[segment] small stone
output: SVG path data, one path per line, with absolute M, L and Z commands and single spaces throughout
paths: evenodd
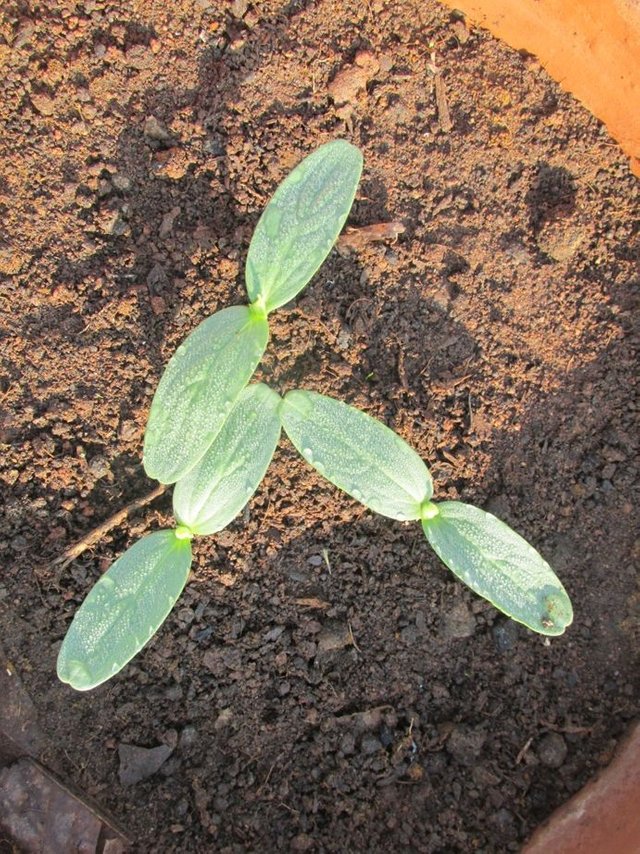
M 415 644 L 418 638 L 418 633 L 417 629 L 415 625 L 409 625 L 404 627 L 400 631 L 400 637 L 403 643 L 407 645 L 411 645 Z
M 514 264 L 518 265 L 527 264 L 529 261 L 529 254 L 525 246 L 515 240 L 505 246 L 504 251 L 505 256 L 511 260 Z
M 352 343 L 352 336 L 350 330 L 346 328 L 342 328 L 339 333 L 336 344 L 339 350 L 344 351 L 348 350 Z
M 218 678 L 223 676 L 226 670 L 222 653 L 219 649 L 215 648 L 206 651 L 203 657 L 203 664 L 205 668 Z
M 291 852 L 306 852 L 311 850 L 314 846 L 313 840 L 307 833 L 300 833 L 291 840 L 290 845 Z
M 173 180 L 180 180 L 187 172 L 191 161 L 186 151 L 176 147 L 172 147 L 157 154 L 154 160 L 154 164 L 158 174 L 169 178 Z
M 458 40 L 461 45 L 465 45 L 470 36 L 468 28 L 463 20 L 457 19 L 451 26 L 453 33 Z
M 15 51 L 29 45 L 36 30 L 35 24 L 27 22 L 21 26 L 15 36 L 12 47 Z
M 50 116 L 54 114 L 55 110 L 55 103 L 53 99 L 43 94 L 39 95 L 32 94 L 30 97 L 32 105 L 37 112 L 44 116 Z
M 116 190 L 122 192 L 126 192 L 130 190 L 132 183 L 130 179 L 122 174 L 116 173 L 111 178 L 111 182 Z
M 181 211 L 181 207 L 174 207 L 163 216 L 159 231 L 159 236 L 162 240 L 169 236 L 173 229 L 175 220 L 179 215 Z
M 229 708 L 221 710 L 214 724 L 214 729 L 218 731 L 225 728 L 229 725 L 231 721 L 233 716 L 233 711 Z
M 151 141 L 165 143 L 170 142 L 172 137 L 166 126 L 157 120 L 152 114 L 146 118 L 144 123 L 143 130 L 144 136 Z
M 327 652 L 341 649 L 352 644 L 352 639 L 351 634 L 346 624 L 335 621 L 329 621 L 322 629 L 317 638 L 318 652 Z
M 108 460 L 104 456 L 98 455 L 91 459 L 88 465 L 89 471 L 94 478 L 100 479 L 108 475 L 110 471 L 110 465 Z
M 165 300 L 159 296 L 150 296 L 150 302 L 151 308 L 154 315 L 159 316 L 166 312 L 167 308 Z
M 463 726 L 457 726 L 450 734 L 446 744 L 447 750 L 457 761 L 464 765 L 470 766 L 473 765 L 480 754 L 486 740 L 486 735 L 483 731 Z
M 118 436 L 120 440 L 125 442 L 134 441 L 139 436 L 139 430 L 137 424 L 133 421 L 129 420 L 121 423 L 118 430 Z
M 539 249 L 550 258 L 558 262 L 568 261 L 576 252 L 584 240 L 586 235 L 583 229 L 558 218 L 545 224 L 538 235 L 537 242 Z
M 550 768 L 558 768 L 563 765 L 567 756 L 568 750 L 565 740 L 559 733 L 551 732 L 544 736 L 537 746 L 535 751 L 541 763 Z
M 248 0 L 233 0 L 230 9 L 231 14 L 236 18 L 241 19 L 246 13 L 248 9 Z
M 354 65 L 344 68 L 338 72 L 328 88 L 329 93 L 336 105 L 346 104 L 355 102 L 359 93 L 365 90 L 368 81 L 373 78 L 380 68 L 380 64 L 374 54 L 369 51 L 360 51 L 356 56 Z
M 508 619 L 502 619 L 492 627 L 492 634 L 495 646 L 499 653 L 505 653 L 511 651 L 517 642 L 519 635 L 518 625 L 512 620 Z
M 156 263 L 151 269 L 147 276 L 146 281 L 147 286 L 151 294 L 158 294 L 169 286 L 169 278 L 164 268 L 161 264 Z
M 442 632 L 445 638 L 452 639 L 472 637 L 476 629 L 476 620 L 465 602 L 457 602 L 445 616 L 443 621 Z
M 179 684 L 175 684 L 166 689 L 165 694 L 166 699 L 172 702 L 176 702 L 180 700 L 183 695 L 183 689 Z
M 371 755 L 383 749 L 382 745 L 378 738 L 371 734 L 365 734 L 362 739 L 361 744 L 361 752 L 366 755 Z
M 133 785 L 150 777 L 157 772 L 172 753 L 172 748 L 167 745 L 161 745 L 157 747 L 148 749 L 134 745 L 120 744 L 118 750 L 120 763 L 119 770 L 119 781 L 124 786 Z
M 351 755 L 355 752 L 355 736 L 351 733 L 346 733 L 342 739 L 340 745 L 340 749 L 342 753 L 346 756 Z
M 187 726 L 181 731 L 179 742 L 179 748 L 182 750 L 187 750 L 195 746 L 198 740 L 198 734 L 197 729 L 193 726 Z
M 263 636 L 263 640 L 268 643 L 278 640 L 285 630 L 285 625 L 278 625 L 271 629 Z

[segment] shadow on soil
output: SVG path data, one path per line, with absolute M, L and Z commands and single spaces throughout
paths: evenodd
M 633 441 L 623 428 L 600 445 L 611 411 L 626 405 L 618 387 L 631 376 L 629 338 L 606 347 L 596 361 L 567 376 L 559 393 L 538 402 L 520 428 L 489 433 L 480 443 L 490 457 L 479 483 L 450 461 L 473 435 L 468 414 L 474 388 L 464 380 L 436 399 L 429 390 L 432 380 L 463 377 L 482 347 L 439 303 L 420 298 L 409 279 L 399 281 L 396 301 L 382 305 L 363 288 L 359 264 L 334 254 L 289 315 L 308 346 L 267 358 L 261 372 L 277 388 L 334 377 L 335 395 L 366 406 L 415 440 L 434 470 L 440 491 L 490 508 L 532 541 L 554 565 L 575 600 L 576 624 L 550 648 L 502 618 L 460 586 L 432 556 L 418 526 L 404 526 L 359 513 L 283 447 L 270 474 L 244 520 L 199 549 L 193 581 L 157 639 L 115 682 L 83 697 L 51 682 L 56 648 L 41 649 L 42 631 L 61 639 L 73 608 L 99 573 L 102 546 L 64 576 L 65 600 L 42 579 L 44 598 L 31 626 L 4 607 L 8 636 L 3 641 L 18 661 L 50 663 L 29 677 L 45 719 L 65 708 L 70 733 L 90 727 L 106 742 L 147 743 L 158 732 L 177 732 L 198 721 L 197 739 L 179 745 L 172 770 L 140 786 L 135 796 L 153 812 L 166 791 L 210 833 L 223 821 L 235 822 L 246 843 L 269 827 L 270 842 L 318 827 L 348 827 L 350 806 L 336 807 L 336 790 L 347 794 L 363 786 L 371 803 L 401 816 L 423 809 L 434 820 L 456 802 L 440 782 L 482 767 L 487 792 L 499 790 L 516 803 L 531 798 L 535 814 L 546 815 L 570 785 L 576 789 L 593 769 L 570 760 L 559 774 L 545 766 L 514 762 L 528 737 L 539 735 L 546 719 L 590 718 L 594 753 L 619 734 L 620 708 L 633 714 L 632 692 L 606 675 L 611 647 L 619 660 L 637 657 L 638 621 L 636 578 L 619 560 L 634 538 L 625 501 L 637 483 Z M 257 174 L 253 198 L 218 126 L 238 94 L 243 77 L 260 64 L 259 30 L 252 30 L 238 52 L 223 41 L 205 52 L 197 89 L 147 93 L 132 113 L 113 165 L 131 180 L 131 190 L 107 192 L 86 215 L 89 222 L 99 208 L 111 210 L 128 233 L 122 236 L 93 235 L 100 248 L 81 265 L 59 260 L 60 277 L 76 284 L 100 274 L 111 282 L 87 307 L 87 320 L 135 286 L 147 355 L 158 379 L 166 358 L 164 343 L 182 299 L 180 285 L 192 263 L 204 282 L 214 282 L 217 259 L 241 262 L 264 200 L 278 179 Z M 169 141 L 145 139 L 143 121 L 150 114 L 166 127 L 183 108 L 201 115 L 205 133 L 195 155 L 211 157 L 206 174 L 149 180 L 149 171 L 161 174 Z M 114 460 L 111 491 L 100 483 L 84 498 L 100 508 L 99 518 L 113 514 L 116 486 L 124 504 L 149 486 L 138 460 L 128 452 Z M 571 181 L 544 168 L 531 192 L 533 230 L 545 219 L 537 200 L 551 185 L 563 204 L 573 201 Z M 79 346 L 100 346 L 108 331 L 80 335 L 57 309 L 44 310 L 38 323 Z M 391 217 L 383 184 L 367 182 L 367 200 L 355 206 L 354 221 L 362 225 Z M 41 546 L 47 520 L 36 520 L 32 539 L 15 559 L 33 566 L 54 555 Z M 222 284 L 198 319 L 225 304 L 245 299 L 240 276 Z M 103 777 L 71 744 L 68 771 L 92 789 Z M 269 24 L 276 46 L 286 47 L 286 21 L 304 5 L 292 2 Z M 470 757 L 452 749 L 448 737 L 458 729 L 478 734 Z M 273 349 L 290 334 L 286 315 L 273 321 Z M 166 520 L 168 497 L 133 528 Z M 456 636 L 451 615 L 462 604 L 469 634 Z M 602 680 L 608 680 L 608 705 L 588 708 Z M 456 258 L 436 285 L 455 292 Z M 105 550 L 110 558 L 122 551 L 128 535 L 120 531 Z M 74 538 L 94 525 L 77 512 L 71 518 Z M 245 794 L 226 819 L 223 791 Z M 373 707 L 380 710 L 371 728 L 351 717 Z M 512 839 L 529 830 L 517 819 L 502 831 Z M 109 753 L 110 777 L 119 800 L 115 753 Z M 506 742 L 514 763 L 509 768 L 496 757 Z M 154 315 L 150 297 L 162 299 L 169 312 Z M 308 778 L 309 754 L 318 763 L 318 778 Z M 437 431 L 454 414 L 444 445 Z M 584 606 L 602 619 L 583 621 Z M 177 208 L 164 240 L 157 236 Z M 206 240 L 219 249 L 212 262 Z M 261 120 L 278 116 L 277 104 Z

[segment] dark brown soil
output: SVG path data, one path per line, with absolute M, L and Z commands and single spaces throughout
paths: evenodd
M 30 3 L 7 0 L 2 25 L 1 173 L 2 491 L 0 606 L 3 644 L 23 679 L 55 748 L 44 761 L 115 815 L 143 851 L 514 851 L 532 829 L 604 764 L 638 706 L 638 400 L 639 190 L 621 152 L 594 118 L 560 90 L 536 64 L 478 31 L 467 32 L 433 1 L 261 2 Z M 402 221 L 406 230 L 395 243 L 373 243 L 348 255 L 335 252 L 296 303 L 272 315 L 272 340 L 260 374 L 279 391 L 303 384 L 356 404 L 398 430 L 430 463 L 439 497 L 458 497 L 491 509 L 533 542 L 555 567 L 575 602 L 575 623 L 551 644 L 515 625 L 455 581 L 429 549 L 419 527 L 374 516 L 324 482 L 284 442 L 248 512 L 221 535 L 196 543 L 193 577 L 179 605 L 149 647 L 112 682 L 85 695 L 56 681 L 55 656 L 72 614 L 100 573 L 140 535 L 171 523 L 168 494 L 62 572 L 49 567 L 61 550 L 152 486 L 141 467 L 141 441 L 150 398 L 176 344 L 206 315 L 245 298 L 242 269 L 252 229 L 273 188 L 304 154 L 337 135 L 349 138 L 364 151 L 365 171 L 350 225 Z M 118 781 L 118 746 L 176 747 L 156 775 L 127 788 Z M 329 86 L 368 49 L 366 89 L 347 86 L 347 108 L 329 97 Z M 436 68 L 444 84 L 452 125 L 449 133 L 433 93 Z

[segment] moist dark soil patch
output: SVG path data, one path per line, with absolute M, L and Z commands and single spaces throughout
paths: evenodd
M 0 268 L 2 276 L 2 499 L 0 606 L 3 645 L 23 679 L 54 748 L 43 760 L 110 811 L 135 838 L 138 851 L 510 851 L 605 762 L 638 707 L 639 592 L 637 378 L 639 267 L 638 184 L 607 132 L 528 57 L 512 52 L 481 31 L 466 30 L 435 2 L 183 2 L 4 3 L 0 46 L 3 67 Z M 362 147 L 366 170 L 350 220 L 352 227 L 399 220 L 406 228 L 399 238 L 332 257 L 296 302 L 272 315 L 272 341 L 259 375 L 280 391 L 301 384 L 349 401 L 385 421 L 416 447 L 433 470 L 437 498 L 460 498 L 494 511 L 536 545 L 556 569 L 575 602 L 575 623 L 562 638 L 546 641 L 509 621 L 454 580 L 429 549 L 419 527 L 373 516 L 315 475 L 284 440 L 259 492 L 241 517 L 219 536 L 198 541 L 192 581 L 159 635 L 115 680 L 85 696 L 56 682 L 56 653 L 72 614 L 100 573 L 140 535 L 171 523 L 168 493 L 62 572 L 50 563 L 65 547 L 152 486 L 141 467 L 141 441 L 151 395 L 174 347 L 205 315 L 245 299 L 242 270 L 252 229 L 273 188 L 305 153 L 339 135 Z M 118 779 L 119 745 L 175 748 L 156 775 L 126 788 Z M 333 82 L 346 70 L 347 88 L 337 92 Z

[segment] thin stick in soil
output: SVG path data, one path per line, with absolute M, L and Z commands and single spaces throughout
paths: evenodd
M 147 505 L 165 492 L 167 488 L 165 484 L 160 484 L 148 494 L 129 503 L 66 549 L 62 554 L 51 562 L 50 569 L 55 568 L 63 569 L 88 549 L 95 545 L 110 531 L 122 523 L 129 515 Z

